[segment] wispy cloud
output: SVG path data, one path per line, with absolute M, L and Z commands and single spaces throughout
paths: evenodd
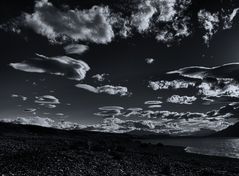
M 25 96 L 16 94 L 12 94 L 11 97 L 14 98 L 19 98 L 23 101 L 26 101 L 28 98 Z
M 56 105 L 60 104 L 60 103 L 59 99 L 51 95 L 44 95 L 42 96 L 36 96 L 35 99 L 35 103 L 39 104 L 40 105 L 44 106 L 48 108 L 55 108 L 56 106 Z
M 77 44 L 72 44 L 65 46 L 64 49 L 67 54 L 75 54 L 80 55 L 87 51 L 89 48 L 87 45 Z

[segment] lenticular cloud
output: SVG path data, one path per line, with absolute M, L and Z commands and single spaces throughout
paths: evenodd
M 90 68 L 87 63 L 83 61 L 74 59 L 70 57 L 64 56 L 48 57 L 41 55 L 37 54 L 37 56 L 39 57 L 28 60 L 26 60 L 20 63 L 11 63 L 10 66 L 18 70 L 27 72 L 42 73 L 46 73 L 56 75 L 64 76 L 70 79 L 79 81 L 85 78 L 86 74 L 90 69 Z

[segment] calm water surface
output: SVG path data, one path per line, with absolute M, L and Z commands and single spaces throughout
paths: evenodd
M 185 147 L 185 151 L 190 153 L 194 153 L 208 155 L 220 156 L 234 158 L 238 158 L 239 160 L 239 138 L 186 138 L 184 139 L 152 139 L 144 140 L 144 142 L 146 142 L 154 144 L 161 143 L 165 145 L 180 146 Z

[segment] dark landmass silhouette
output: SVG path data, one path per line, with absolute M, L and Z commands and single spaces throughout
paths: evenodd
M 232 125 L 225 129 L 216 133 L 211 135 L 211 136 L 216 137 L 239 137 L 239 123 L 235 123 L 237 124 Z
M 97 176 L 101 175 L 128 176 L 156 176 L 175 175 L 179 176 L 183 175 L 188 176 L 238 176 L 239 172 L 239 160 L 227 158 L 208 156 L 186 153 L 182 147 L 165 146 L 160 143 L 156 145 L 143 143 L 133 136 L 129 134 L 117 134 L 93 132 L 78 130 L 61 130 L 36 126 L 5 123 L 0 123 L 0 175 L 14 175 L 21 176 L 25 175 L 29 176 L 42 175 L 54 175 L 61 176 L 65 175 L 78 176 Z

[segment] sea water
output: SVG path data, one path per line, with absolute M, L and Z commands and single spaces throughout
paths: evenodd
M 148 142 L 154 144 L 161 143 L 165 145 L 178 146 L 185 147 L 185 151 L 191 153 L 201 154 L 206 155 L 220 156 L 224 157 L 237 158 L 239 159 L 239 138 L 177 138 L 179 139 L 174 138 L 171 138 L 167 139 L 152 139 L 144 140 L 144 142 Z

